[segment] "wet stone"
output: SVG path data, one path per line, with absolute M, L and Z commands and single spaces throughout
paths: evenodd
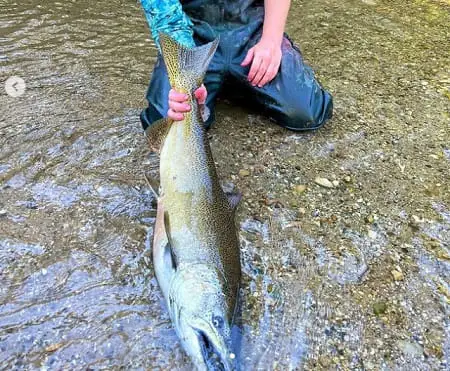
M 305 192 L 307 188 L 307 186 L 305 185 L 299 184 L 301 185 L 296 185 L 294 188 L 294 193 L 299 194 L 301 194 Z
M 377 4 L 378 3 L 374 0 L 360 0 L 365 4 L 373 6 Z
M 402 281 L 404 278 L 404 276 L 402 272 L 397 270 L 392 270 L 391 273 L 395 281 Z
M 424 352 L 423 348 L 419 344 L 403 340 L 397 341 L 397 345 L 402 352 L 406 355 L 414 357 L 418 357 L 422 356 Z
M 250 175 L 250 171 L 246 169 L 243 169 L 239 170 L 239 176 L 242 177 L 246 177 Z
M 316 177 L 314 181 L 317 184 L 325 188 L 332 188 L 334 187 L 332 182 L 326 178 Z
M 386 302 L 382 301 L 379 301 L 373 305 L 373 311 L 375 315 L 379 316 L 385 313 L 387 309 L 387 305 Z
M 368 215 L 365 219 L 366 223 L 370 224 L 374 224 L 373 223 L 375 220 L 374 216 L 372 215 Z
M 368 233 L 369 238 L 373 240 L 375 240 L 377 237 L 377 233 L 375 231 L 371 230 L 369 230 Z
M 45 352 L 52 353 L 50 352 L 54 352 L 61 348 L 64 345 L 61 343 L 55 343 L 50 345 L 45 348 Z
M 38 208 L 38 204 L 34 201 L 33 200 L 29 200 L 25 202 L 25 206 L 27 209 L 34 210 Z

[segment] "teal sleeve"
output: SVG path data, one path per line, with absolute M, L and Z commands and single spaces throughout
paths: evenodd
M 160 50 L 159 38 L 158 33 L 161 32 L 169 34 L 174 39 L 181 44 L 187 47 L 194 47 L 195 45 L 193 38 L 193 25 L 190 19 L 183 11 L 181 4 L 179 0 L 141 0 L 141 4 L 143 8 L 154 40 Z

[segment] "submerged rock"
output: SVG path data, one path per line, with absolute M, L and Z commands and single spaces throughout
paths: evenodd
M 301 194 L 305 192 L 307 188 L 307 186 L 302 184 L 301 184 L 294 186 L 294 193 L 299 194 Z
M 250 171 L 246 169 L 243 169 L 239 170 L 239 176 L 241 177 L 245 177 L 250 175 Z
M 406 355 L 415 357 L 419 357 L 422 356 L 424 351 L 422 347 L 418 344 L 403 340 L 398 340 L 397 345 L 402 352 Z
M 392 270 L 391 273 L 395 281 L 402 281 L 404 278 L 404 276 L 402 272 L 397 270 Z
M 383 314 L 385 313 L 387 309 L 387 305 L 386 302 L 382 301 L 378 302 L 373 305 L 373 310 L 374 314 L 378 316 Z

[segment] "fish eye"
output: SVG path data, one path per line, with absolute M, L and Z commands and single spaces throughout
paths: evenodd
M 215 328 L 219 329 L 223 327 L 224 321 L 220 316 L 213 316 L 212 322 Z

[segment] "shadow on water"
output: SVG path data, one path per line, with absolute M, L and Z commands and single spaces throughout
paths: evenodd
M 449 212 L 447 183 L 449 159 L 448 133 L 448 59 L 442 46 L 448 35 L 448 8 L 445 1 L 413 1 L 407 6 L 398 1 L 323 0 L 314 2 L 294 1 L 288 29 L 329 89 L 335 94 L 336 112 L 332 123 L 316 133 L 292 134 L 252 114 L 220 103 L 216 125 L 209 134 L 221 178 L 234 183 L 244 196 L 238 211 L 243 271 L 240 313 L 234 333 L 242 370 L 347 369 L 446 369 L 450 352 L 448 313 L 449 295 Z M 0 98 L 0 359 L 1 369 L 192 369 L 173 330 L 153 273 L 150 253 L 155 213 L 154 200 L 142 176 L 143 170 L 157 172 L 157 158 L 148 154 L 138 118 L 156 54 L 140 6 L 134 1 L 15 2 L 0 0 L 0 82 L 15 74 L 26 81 L 25 95 L 13 99 L 2 91 Z M 326 189 L 317 183 L 317 177 L 328 177 L 333 186 Z

